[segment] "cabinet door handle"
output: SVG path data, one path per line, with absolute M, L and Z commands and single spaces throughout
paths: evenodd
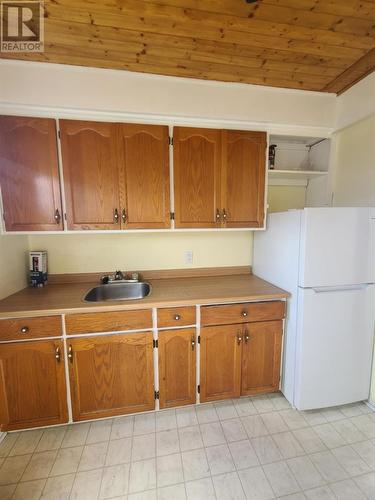
M 124 208 L 122 211 L 122 221 L 125 223 L 127 219 L 126 209 Z
M 176 314 L 174 317 L 175 320 L 178 321 L 182 318 L 181 317 L 179 314 Z
M 29 332 L 29 327 L 27 326 L 22 326 L 20 330 L 22 334 L 25 334 Z
M 227 214 L 225 208 L 223 210 L 223 215 L 222 216 L 224 221 L 226 221 L 227 217 Z
M 247 344 L 250 339 L 249 333 L 247 329 L 245 331 L 245 341 Z
M 242 337 L 240 333 L 238 333 L 237 336 L 237 341 L 238 345 L 240 345 L 242 341 Z
M 220 222 L 221 221 L 221 217 L 220 210 L 218 209 L 216 209 L 216 222 Z
M 118 210 L 116 207 L 114 210 L 114 222 L 117 224 L 119 221 L 119 215 Z
M 70 345 L 68 349 L 68 358 L 71 363 L 73 362 L 73 349 L 71 345 Z
M 59 211 L 60 210 L 56 209 L 54 217 L 56 223 L 59 224 L 61 220 L 61 216 Z
M 60 348 L 58 347 L 56 347 L 55 352 L 55 357 L 58 363 L 59 362 L 61 361 L 61 357 Z
M 241 312 L 241 316 L 243 317 L 247 317 L 248 316 L 248 312 L 244 310 L 244 311 Z
M 195 342 L 196 344 L 194 336 L 191 341 L 192 351 L 194 351 L 195 347 Z

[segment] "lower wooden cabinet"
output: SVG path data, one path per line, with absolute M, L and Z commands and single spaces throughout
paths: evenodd
M 201 377 L 200 398 L 202 402 L 277 391 L 279 388 L 283 321 L 266 321 L 252 323 L 206 327 L 201 329 L 201 352 L 200 371 Z
M 160 331 L 158 343 L 159 351 L 159 396 L 160 408 L 166 408 L 191 404 L 196 403 L 196 334 L 195 329 L 180 329 L 172 330 Z
M 153 340 L 151 331 L 146 333 L 125 334 L 69 339 L 67 346 L 68 352 L 73 417 L 75 421 L 153 410 L 155 406 L 154 391 L 153 360 Z
M 226 325 L 222 326 L 206 327 L 201 329 L 200 362 L 200 398 L 201 402 L 239 397 L 241 384 L 241 341 L 240 339 L 241 325 Z
M 0 344 L 0 430 L 3 431 L 51 425 L 64 423 L 68 421 L 63 344 L 61 340 L 52 340 L 48 341 L 36 341 L 17 343 Z
M 257 394 L 277 391 L 279 388 L 281 361 L 281 353 L 283 325 L 282 321 L 268 321 L 264 322 L 247 324 L 243 326 L 242 365 L 242 374 L 241 395 L 253 395 Z

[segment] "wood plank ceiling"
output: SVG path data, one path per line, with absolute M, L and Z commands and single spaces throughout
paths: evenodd
M 375 0 L 242 0 L 80 0 L 45 0 L 45 53 L 13 54 L 2 53 L 1 57 L 125 70 L 186 77 L 339 93 L 345 90 L 375 69 Z

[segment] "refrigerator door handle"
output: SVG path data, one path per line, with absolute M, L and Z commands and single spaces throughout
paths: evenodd
M 353 285 L 342 286 L 326 287 L 315 287 L 311 289 L 316 293 L 338 292 L 342 291 L 346 291 L 361 290 L 365 289 L 369 286 L 373 284 L 371 283 L 363 283 L 365 284 Z

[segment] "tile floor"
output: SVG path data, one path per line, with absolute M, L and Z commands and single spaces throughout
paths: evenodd
M 360 500 L 364 499 L 375 500 L 375 415 L 364 403 L 320 411 L 302 412 L 294 411 L 280 394 L 269 395 L 133 416 L 129 416 L 96 422 L 9 434 L 0 445 L 0 500 L 66 499 L 85 500 L 105 499 L 138 500 L 264 500 L 278 498 L 294 500 Z

